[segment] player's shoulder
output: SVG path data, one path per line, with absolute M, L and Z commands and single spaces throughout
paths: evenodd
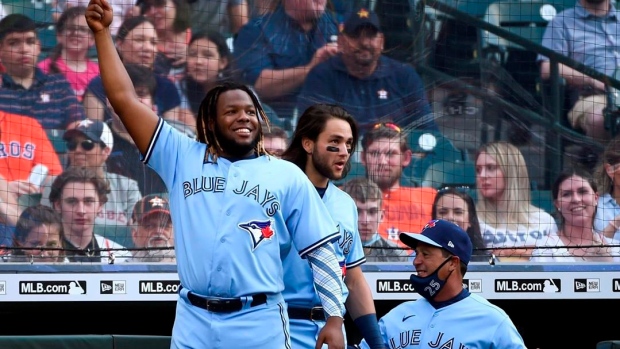
M 355 202 L 349 194 L 331 182 L 330 181 L 329 190 L 333 190 L 333 191 L 332 195 L 343 204 L 351 205 L 356 206 Z
M 478 306 L 480 310 L 484 310 L 488 316 L 494 317 L 498 320 L 502 320 L 508 317 L 507 313 L 499 307 L 491 303 L 486 299 L 478 295 L 474 294 L 470 294 L 466 299 L 468 302 L 473 303 Z
M 423 313 L 424 313 L 426 308 L 431 306 L 425 299 L 422 298 L 417 300 L 404 302 L 395 307 L 387 313 L 381 318 L 384 323 L 390 323 L 395 321 L 400 322 L 402 321 L 403 317 L 408 317 L 414 315 L 418 316 Z
M 268 155 L 264 155 L 258 158 L 262 161 L 267 161 L 270 169 L 279 175 L 282 174 L 287 174 L 283 176 L 278 176 L 278 180 L 286 180 L 299 181 L 301 180 L 308 181 L 306 174 L 295 164 L 287 160 L 280 159 L 273 156 Z

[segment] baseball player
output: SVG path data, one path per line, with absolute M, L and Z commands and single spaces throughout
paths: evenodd
M 114 46 L 109 29 L 113 12 L 106 0 L 91 0 L 86 13 L 87 23 L 94 34 L 103 84 L 110 102 L 143 156 L 143 161 L 158 173 L 168 188 L 171 216 L 175 232 L 174 240 L 181 287 L 172 336 L 171 348 L 218 348 L 245 347 L 255 349 L 290 349 L 290 334 L 286 307 L 281 293 L 284 288 L 282 258 L 294 245 L 301 258 L 306 258 L 312 268 L 314 284 L 327 317 L 326 325 L 318 337 L 317 348 L 326 343 L 332 349 L 344 349 L 341 273 L 331 242 L 339 237 L 335 224 L 329 217 L 329 213 L 304 173 L 291 163 L 266 155 L 262 140 L 261 120 L 269 123 L 255 93 L 245 85 L 226 83 L 211 89 L 201 104 L 197 120 L 197 138 L 192 139 L 179 132 L 139 101 Z
M 358 139 L 358 128 L 352 116 L 339 106 L 322 104 L 316 104 L 308 108 L 299 119 L 291 144 L 283 154 L 283 159 L 293 162 L 309 177 L 339 228 L 340 238 L 334 244 L 344 276 L 346 307 L 355 323 L 372 348 L 384 348 L 379 331 L 372 294 L 365 279 L 360 266 L 366 261 L 357 225 L 358 220 L 356 205 L 352 198 L 329 181 L 344 178 L 348 172 L 350 155 L 355 149 Z M 293 349 L 311 349 L 315 347 L 319 330 L 325 325 L 325 316 L 318 297 L 313 286 L 312 271 L 306 262 L 301 259 L 296 251 L 291 251 L 284 260 L 285 284 L 284 297 L 288 306 Z
M 403 243 L 415 249 L 416 255 L 413 263 L 417 273 L 412 275 L 410 280 L 413 287 L 424 298 L 400 304 L 380 319 L 379 324 L 384 343 L 391 349 L 402 348 L 472 348 L 525 349 L 524 341 L 508 316 L 503 310 L 479 296 L 470 293 L 463 286 L 463 279 L 472 254 L 472 244 L 466 232 L 452 222 L 441 220 L 433 220 L 427 223 L 420 234 L 401 233 L 400 238 Z M 360 344 L 360 348 L 370 348 L 364 340 Z

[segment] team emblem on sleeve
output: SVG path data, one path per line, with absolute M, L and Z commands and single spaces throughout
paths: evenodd
M 252 252 L 257 248 L 259 244 L 266 240 L 271 240 L 275 234 L 275 233 L 272 227 L 272 220 L 255 220 L 245 223 L 241 223 L 237 226 L 242 229 L 249 233 L 253 243 Z

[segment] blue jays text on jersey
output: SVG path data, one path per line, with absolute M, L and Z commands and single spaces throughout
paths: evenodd
M 260 184 L 251 184 L 248 180 L 244 180 L 239 188 L 233 189 L 233 193 L 253 199 L 262 206 L 269 217 L 274 216 L 280 208 L 280 202 L 278 201 L 276 196 L 267 189 L 261 190 Z M 194 178 L 190 181 L 183 181 L 183 187 L 184 197 L 186 198 L 194 194 L 211 192 L 216 193 L 223 193 L 226 187 L 226 178 L 222 177 L 207 177 L 203 176 L 200 178 Z
M 404 349 L 411 346 L 421 346 L 421 341 L 422 329 L 412 329 L 401 332 L 398 337 L 393 337 L 389 339 L 389 349 Z M 448 338 L 444 338 L 444 333 L 439 331 L 437 338 L 426 343 L 422 347 L 437 349 L 469 349 L 465 344 L 456 342 L 454 337 Z

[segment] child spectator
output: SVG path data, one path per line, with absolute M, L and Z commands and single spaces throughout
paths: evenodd
M 85 7 L 80 6 L 78 7 L 72 7 L 63 12 L 56 24 L 57 40 L 57 44 L 50 56 L 39 63 L 38 66 L 45 74 L 56 73 L 63 74 L 75 92 L 77 98 L 81 101 L 90 80 L 99 75 L 99 69 L 98 64 L 88 59 L 88 53 L 89 47 L 93 45 L 93 39 L 92 34 L 88 27 L 84 16 L 86 11 Z

